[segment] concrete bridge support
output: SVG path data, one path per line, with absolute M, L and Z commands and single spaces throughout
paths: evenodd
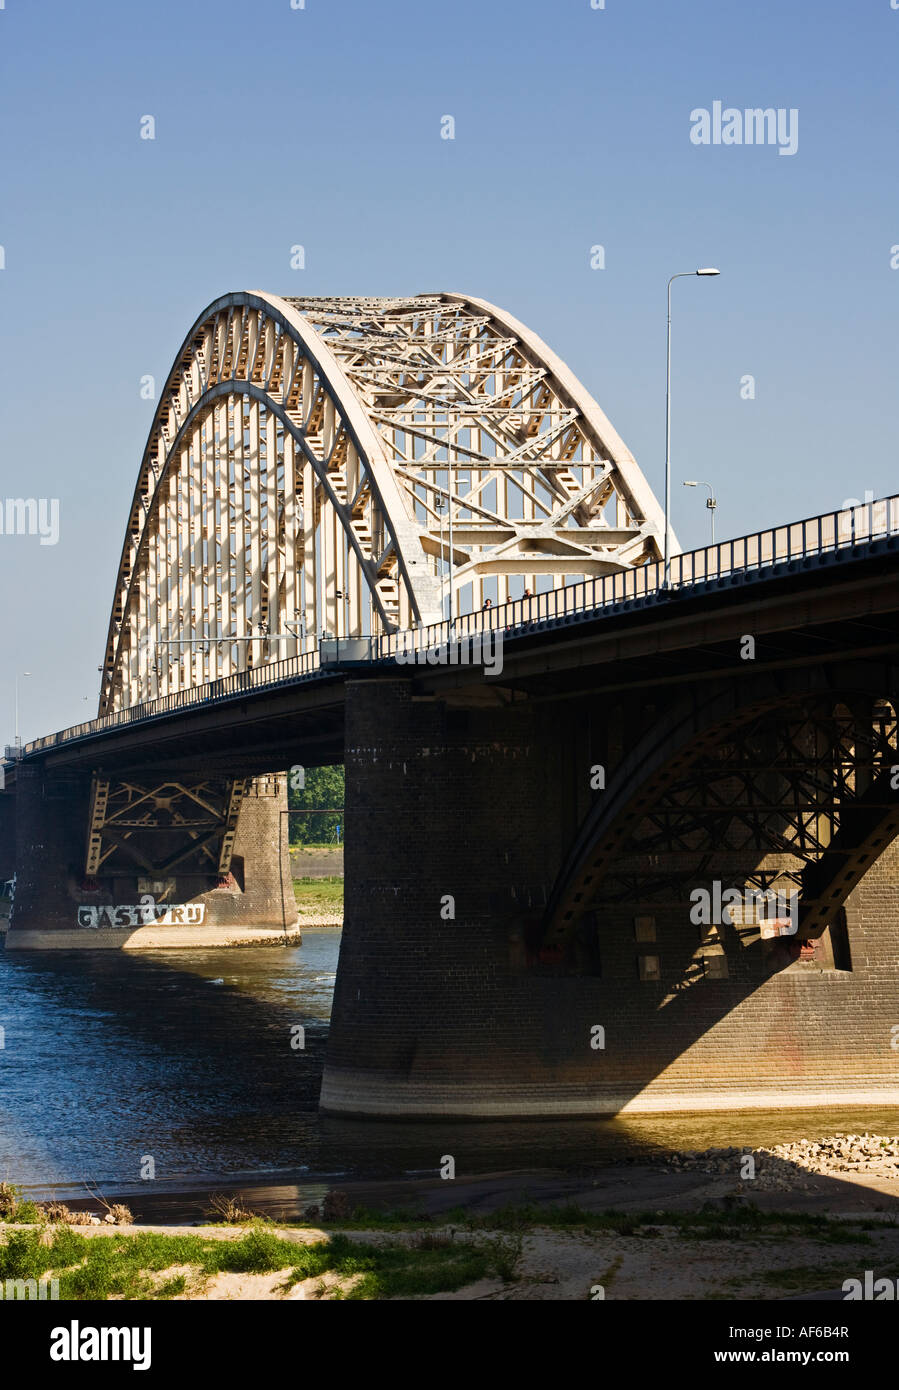
M 537 929 L 583 804 L 598 744 L 587 704 L 518 703 L 467 709 L 413 696 L 410 684 L 399 679 L 353 682 L 347 690 L 347 883 L 344 933 L 321 1101 L 323 1110 L 350 1115 L 493 1117 L 583 1115 L 646 1111 L 899 1103 L 899 1066 L 894 1029 L 899 1027 L 899 854 L 896 842 L 875 862 L 818 944 L 764 939 L 752 917 L 709 930 L 692 919 L 691 889 L 789 873 L 798 866 L 789 856 L 726 851 L 701 856 L 648 854 L 619 865 L 618 882 L 633 876 L 634 889 L 595 903 L 563 952 L 540 945 Z
M 212 862 L 206 870 L 189 860 L 169 869 L 154 865 L 146 839 L 141 841 L 144 864 L 111 858 L 92 879 L 84 873 L 93 783 L 88 773 L 47 774 L 38 766 L 22 765 L 17 770 L 15 793 L 16 848 L 14 897 L 6 941 L 6 949 L 135 949 L 298 942 L 297 917 L 289 863 L 285 779 L 257 778 L 242 801 L 237 819 L 228 875 L 219 877 Z M 166 849 L 179 834 L 190 845 L 188 834 L 175 828 L 166 835 Z

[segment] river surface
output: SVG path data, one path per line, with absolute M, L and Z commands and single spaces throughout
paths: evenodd
M 0 1179 L 18 1183 L 36 1194 L 83 1191 L 86 1182 L 110 1192 L 138 1187 L 146 1155 L 154 1160 L 156 1181 L 175 1188 L 200 1182 L 399 1178 L 436 1174 L 443 1153 L 454 1153 L 458 1173 L 578 1169 L 627 1155 L 637 1157 L 660 1149 L 772 1143 L 846 1130 L 899 1133 L 899 1111 L 881 1109 L 657 1115 L 605 1120 L 458 1123 L 354 1121 L 318 1116 L 317 1103 L 339 947 L 339 930 L 314 930 L 295 948 L 246 948 L 214 951 L 0 953 L 0 1017 L 5 1045 L 0 1050 Z M 305 1049 L 291 1047 L 292 1028 L 305 1029 Z

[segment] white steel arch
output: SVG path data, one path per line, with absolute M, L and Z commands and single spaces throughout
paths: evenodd
M 217 299 L 191 327 L 162 393 L 142 460 L 117 578 L 105 656 L 100 714 L 315 648 L 321 634 L 364 635 L 408 627 L 482 604 L 488 587 L 498 600 L 659 559 L 664 517 L 636 462 L 598 406 L 560 359 L 520 322 L 481 300 L 447 292 L 402 298 L 284 298 L 242 291 Z

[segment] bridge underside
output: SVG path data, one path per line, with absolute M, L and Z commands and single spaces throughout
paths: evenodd
M 762 683 L 752 683 L 725 720 L 714 695 L 692 696 L 694 728 L 686 734 L 680 708 L 664 712 L 654 696 L 529 700 L 497 692 L 493 708 L 429 698 L 407 681 L 358 681 L 347 690 L 347 888 L 343 943 L 321 1105 L 332 1113 L 475 1117 L 599 1114 L 641 1110 L 899 1104 L 892 1029 L 899 1020 L 899 851 L 892 768 L 897 764 L 895 710 L 883 692 L 889 669 L 875 664 L 828 678 L 852 684 L 852 695 L 785 678 L 761 700 Z M 776 905 L 798 903 L 798 930 Z M 730 912 L 715 908 L 727 891 L 741 896 Z M 667 757 L 653 768 L 651 746 L 662 744 Z

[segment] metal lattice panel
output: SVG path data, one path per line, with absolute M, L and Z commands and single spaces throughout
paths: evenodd
M 146 873 L 166 873 L 174 870 L 213 873 L 223 878 L 229 872 L 240 807 L 250 785 L 246 780 L 165 781 L 158 783 L 138 782 L 133 779 L 114 781 L 95 775 L 93 782 L 85 878 L 90 880 L 102 873 L 139 869 Z
M 658 559 L 663 515 L 638 466 L 597 405 L 559 359 L 523 325 L 482 301 L 451 294 L 390 298 L 285 299 L 245 292 L 215 301 L 192 327 L 165 386 L 142 461 L 119 571 L 105 658 L 101 714 L 314 649 L 321 635 L 372 635 L 481 607 L 487 583 L 500 600 Z
M 664 772 L 623 812 L 617 834 L 599 839 L 556 916 L 555 935 L 562 937 L 579 914 L 597 903 L 634 900 L 647 895 L 646 863 L 655 865 L 651 892 L 662 897 L 683 892 L 684 882 L 700 879 L 715 855 L 722 854 L 756 863 L 781 861 L 784 867 L 774 876 L 800 885 L 804 933 L 816 935 L 899 829 L 899 805 L 889 782 L 899 754 L 896 708 L 889 700 L 856 699 L 852 708 L 842 703 L 771 712 L 727 731 L 721 739 L 701 738 L 676 777 Z M 743 881 L 767 888 L 764 873 L 748 872 Z

